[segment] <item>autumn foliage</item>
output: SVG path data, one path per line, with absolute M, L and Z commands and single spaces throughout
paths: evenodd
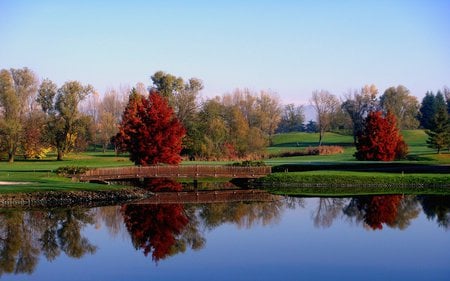
M 130 96 L 128 104 L 123 114 L 122 121 L 119 127 L 119 132 L 115 139 L 115 144 L 121 152 L 130 152 L 130 160 L 137 165 L 152 165 L 160 163 L 173 164 L 178 164 L 181 160 L 180 154 L 182 147 L 182 139 L 185 134 L 185 130 L 180 122 L 175 116 L 172 109 L 164 98 L 158 92 L 151 92 L 148 98 L 133 91 Z
M 358 136 L 356 145 L 357 151 L 354 156 L 359 160 L 386 161 L 390 161 L 397 159 L 404 158 L 408 151 L 407 145 L 403 140 L 396 123 L 396 119 L 394 115 L 388 112 L 384 117 L 381 111 L 376 111 L 374 112 L 370 112 L 365 121 L 364 128 L 362 132 Z

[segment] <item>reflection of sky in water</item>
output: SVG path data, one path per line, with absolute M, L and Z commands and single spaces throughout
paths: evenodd
M 62 254 L 52 262 L 48 262 L 44 257 L 40 258 L 36 271 L 31 275 L 3 275 L 0 280 L 249 280 L 441 280 L 448 280 L 450 276 L 450 236 L 448 231 L 438 226 L 435 220 L 431 221 L 421 212 L 405 230 L 394 229 L 384 225 L 382 230 L 373 230 L 351 221 L 341 212 L 328 228 L 314 226 L 313 218 L 317 208 L 318 198 L 304 199 L 303 206 L 293 209 L 285 208 L 279 213 L 281 217 L 266 225 L 257 222 L 251 228 L 239 227 L 232 223 L 225 223 L 209 230 L 200 224 L 199 229 L 206 241 L 202 250 L 194 251 L 188 247 L 185 252 L 171 256 L 154 263 L 150 256 L 145 257 L 140 249 L 134 249 L 125 225 L 116 235 L 111 235 L 104 223 L 86 226 L 83 233 L 98 249 L 94 255 L 87 255 L 80 259 L 68 258 Z

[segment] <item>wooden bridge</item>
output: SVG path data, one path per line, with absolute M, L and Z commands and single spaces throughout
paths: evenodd
M 218 203 L 241 202 L 269 202 L 281 200 L 282 196 L 273 195 L 265 191 L 259 190 L 223 190 L 221 191 L 207 191 L 163 192 L 156 193 L 149 198 L 129 203 L 132 204 L 179 204 L 204 203 Z
M 97 181 L 120 180 L 124 180 L 148 178 L 190 178 L 194 179 L 207 178 L 245 178 L 249 179 L 262 177 L 271 173 L 271 166 L 253 167 L 227 166 L 186 165 L 180 165 L 178 166 L 154 166 L 132 167 L 106 168 L 102 168 L 90 170 L 83 174 L 75 176 L 75 179 L 82 181 Z

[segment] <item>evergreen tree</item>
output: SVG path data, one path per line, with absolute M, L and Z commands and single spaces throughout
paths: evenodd
M 441 149 L 449 148 L 450 144 L 450 126 L 449 115 L 447 110 L 447 106 L 442 93 L 438 92 L 435 97 L 435 103 L 436 111 L 433 117 L 431 124 L 431 128 L 426 132 L 429 137 L 427 141 L 428 146 L 431 148 L 437 149 L 437 153 L 440 153 Z
M 420 126 L 425 129 L 431 129 L 435 113 L 436 113 L 436 98 L 432 91 L 431 93 L 430 91 L 426 93 L 426 94 L 422 101 L 420 109 L 420 116 L 419 120 L 420 122 Z

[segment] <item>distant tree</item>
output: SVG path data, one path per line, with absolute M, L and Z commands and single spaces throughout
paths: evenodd
M 433 121 L 436 111 L 436 98 L 433 92 L 429 91 L 425 94 L 425 96 L 422 100 L 421 106 L 420 109 L 420 117 L 419 115 L 420 126 L 425 129 L 431 129 L 433 125 Z
M 450 116 L 450 88 L 446 87 L 444 87 L 444 93 L 445 99 L 447 102 L 447 112 Z
M 431 148 L 437 149 L 438 154 L 442 149 L 450 147 L 450 124 L 449 115 L 447 111 L 447 106 L 442 93 L 438 92 L 435 98 L 436 111 L 430 125 L 431 129 L 430 129 L 425 132 L 429 135 L 427 142 L 428 146 Z
M 317 115 L 317 122 L 319 134 L 319 146 L 322 145 L 323 139 L 325 133 L 330 127 L 332 117 L 337 110 L 340 105 L 340 103 L 337 97 L 327 91 L 322 90 L 320 91 L 314 91 L 311 98 L 310 102 L 314 107 L 316 111 Z
M 406 152 L 407 154 L 407 146 L 399 132 L 396 123 L 396 119 L 394 115 L 388 112 L 385 117 L 380 110 L 375 112 L 370 112 L 365 121 L 363 132 L 358 136 L 357 140 L 355 157 L 359 160 L 391 161 L 397 158 L 403 157 Z
M 391 112 L 396 118 L 400 129 L 416 129 L 419 124 L 418 118 L 420 105 L 416 97 L 412 96 L 407 88 L 401 85 L 400 86 L 388 88 L 380 98 L 380 103 L 383 109 L 387 112 Z
M 293 104 L 288 104 L 284 106 L 281 116 L 281 120 L 276 131 L 279 133 L 294 132 L 299 132 L 304 130 L 304 124 L 305 118 L 303 106 L 296 106 Z
M 255 121 L 257 122 L 256 127 L 258 127 L 262 133 L 268 137 L 269 142 L 271 142 L 272 136 L 275 132 L 281 119 L 281 113 L 282 111 L 280 102 L 278 97 L 273 93 L 261 91 L 256 100 L 255 113 Z
M 311 120 L 306 124 L 305 128 L 306 132 L 310 133 L 314 133 L 318 132 L 319 128 L 318 130 L 317 122 L 316 122 L 312 120 Z
M 152 165 L 160 163 L 173 164 L 178 164 L 181 160 L 180 154 L 182 146 L 182 139 L 185 134 L 185 130 L 180 122 L 174 114 L 172 109 L 168 104 L 165 98 L 155 91 L 152 91 L 148 97 L 143 96 L 133 91 L 131 92 L 128 104 L 123 114 L 122 121 L 119 127 L 119 132 L 116 137 L 116 143 L 121 151 L 129 151 L 131 160 L 137 165 Z
M 345 99 L 341 106 L 348 114 L 352 122 L 354 142 L 356 145 L 357 137 L 362 131 L 363 129 L 363 123 L 369 112 L 374 111 L 378 109 L 378 101 L 376 97 L 378 93 L 378 90 L 374 84 L 364 86 L 360 91 L 356 91 L 348 93 L 345 97 Z
M 160 95 L 168 100 L 170 106 L 173 107 L 175 106 L 175 96 L 182 91 L 185 85 L 183 80 L 181 77 L 177 77 L 171 74 L 166 73 L 162 71 L 157 71 L 151 77 L 153 84 L 154 88 L 158 91 Z
M 4 69 L 0 71 L 0 100 L 1 116 L 3 117 L 0 122 L 0 135 L 2 135 L 3 147 L 5 148 L 8 155 L 8 161 L 13 163 L 21 142 L 24 138 L 24 134 L 23 125 L 27 117 L 27 113 L 31 110 L 29 106 L 37 90 L 37 79 L 34 73 L 29 68 L 24 68 L 20 69 L 12 69 L 8 70 Z

